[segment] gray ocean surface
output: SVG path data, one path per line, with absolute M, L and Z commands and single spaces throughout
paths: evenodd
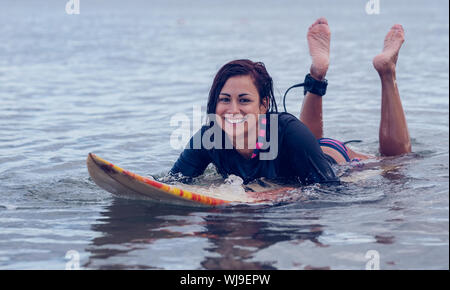
M 0 269 L 64 269 L 75 261 L 72 250 L 78 252 L 81 269 L 367 269 L 449 269 L 449 2 L 445 0 L 425 1 L 380 1 L 380 14 L 366 14 L 366 1 L 298 1 L 290 0 L 206 1 L 120 1 L 80 0 L 80 14 L 68 15 L 65 10 L 66 1 L 0 1 Z M 380 118 L 380 80 L 370 61 L 382 50 L 384 37 L 393 23 L 404 25 L 406 40 L 400 52 L 397 69 L 397 80 L 412 140 L 413 154 L 367 164 L 366 170 L 353 172 L 355 181 L 330 189 L 314 186 L 306 187 L 300 200 L 269 205 L 208 209 L 187 209 L 154 205 L 150 203 L 120 199 L 97 187 L 89 177 L 85 163 L 88 152 L 92 152 L 122 167 L 143 175 L 165 175 L 182 150 L 170 147 L 171 117 L 181 113 L 191 116 L 193 106 L 205 107 L 210 86 L 217 70 L 229 60 L 245 58 L 264 62 L 275 83 L 275 93 L 282 109 L 281 96 L 289 86 L 302 81 L 310 66 L 306 34 L 309 25 L 322 15 L 328 19 L 332 35 L 328 93 L 324 98 L 325 136 L 342 140 L 361 139 L 362 143 L 350 145 L 355 150 L 376 155 L 378 151 L 378 129 Z M 299 116 L 302 97 L 301 89 L 290 93 L 286 102 L 290 113 Z

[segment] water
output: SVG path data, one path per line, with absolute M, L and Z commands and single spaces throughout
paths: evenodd
M 66 15 L 64 1 L 33 2 L 1 0 L 0 21 L 0 182 L 0 269 L 64 269 L 69 260 L 65 258 L 69 249 L 79 252 L 81 268 L 96 269 L 365 269 L 367 263 L 375 262 L 365 253 L 377 250 L 380 269 L 449 269 L 449 22 L 447 1 L 380 1 L 380 15 L 366 15 L 364 1 L 195 1 L 135 1 L 131 4 L 118 1 L 81 1 L 80 15 Z M 399 56 L 397 79 L 412 139 L 413 154 L 370 164 L 370 169 L 352 173 L 353 181 L 331 190 L 315 186 L 305 188 L 302 197 L 294 202 L 207 210 L 171 208 L 118 199 L 97 187 L 88 177 L 84 161 L 89 151 L 140 174 L 161 175 L 168 171 L 181 150 L 170 148 L 168 137 L 175 128 L 170 126 L 170 117 L 180 113 L 191 114 L 193 104 L 205 107 L 209 87 L 218 68 L 230 59 L 243 58 L 264 61 L 274 80 L 278 97 L 291 85 L 302 80 L 310 65 L 305 35 L 309 25 L 321 15 L 328 18 L 332 32 L 331 65 L 327 77 L 330 84 L 324 103 L 325 135 L 343 140 L 364 139 L 354 149 L 373 154 L 377 152 L 380 111 L 380 83 L 370 61 L 381 49 L 385 34 L 394 23 L 402 23 L 406 31 L 406 40 Z M 301 100 L 299 92 L 290 94 L 287 101 L 288 110 L 298 116 Z

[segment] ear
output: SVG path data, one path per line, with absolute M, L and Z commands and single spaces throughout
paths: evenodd
M 262 98 L 262 104 L 260 106 L 260 110 L 262 114 L 265 114 L 267 112 L 269 103 L 269 97 L 266 97 Z

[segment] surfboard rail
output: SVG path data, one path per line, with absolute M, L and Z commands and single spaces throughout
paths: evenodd
M 125 197 L 133 196 L 139 199 L 145 199 L 165 203 L 183 205 L 213 207 L 232 203 L 230 201 L 208 196 L 179 188 L 175 186 L 159 182 L 124 169 L 90 152 L 87 158 L 87 167 L 90 175 L 94 182 L 100 187 L 114 194 Z

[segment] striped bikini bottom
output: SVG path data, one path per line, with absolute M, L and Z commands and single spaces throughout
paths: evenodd
M 318 139 L 319 146 L 325 146 L 336 150 L 337 151 L 345 158 L 346 162 L 350 162 L 354 161 L 356 162 L 361 160 L 358 158 L 350 159 L 348 149 L 344 143 L 340 141 L 334 139 L 328 138 L 322 138 Z M 328 159 L 333 163 L 338 163 L 332 157 L 326 154 L 325 154 Z

